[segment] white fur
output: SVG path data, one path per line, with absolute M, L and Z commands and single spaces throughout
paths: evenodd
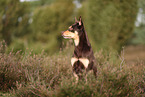
M 82 62 L 85 67 L 86 68 L 87 68 L 89 64 L 89 60 L 86 58 L 79 58 L 79 61 Z
M 88 68 L 89 62 L 90 61 L 86 58 L 77 58 L 73 57 L 72 59 L 71 57 L 71 65 L 73 66 L 75 62 L 79 60 L 81 62 L 82 62 L 85 68 Z
M 78 59 L 74 57 L 72 58 L 71 59 L 71 65 L 73 66 L 76 61 L 78 61 Z

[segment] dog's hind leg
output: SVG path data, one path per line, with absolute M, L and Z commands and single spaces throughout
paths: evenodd
M 94 75 L 97 80 L 97 67 L 95 66 L 93 66 L 93 69 L 92 67 Z

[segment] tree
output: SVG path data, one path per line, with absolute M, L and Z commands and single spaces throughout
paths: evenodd
M 73 0 L 56 0 L 55 2 L 50 5 L 48 5 L 42 6 L 38 8 L 34 11 L 33 22 L 31 26 L 33 31 L 33 41 L 38 44 L 37 47 L 39 49 L 43 48 L 46 52 L 50 53 L 58 51 L 62 42 L 61 33 L 64 29 L 68 29 L 66 27 L 71 23 L 74 9 Z M 40 47 L 42 48 L 39 48 Z
M 143 0 L 138 0 L 138 7 L 139 7 L 137 20 L 136 21 L 136 25 L 135 30 L 131 38 L 128 43 L 131 44 L 136 44 L 134 45 L 140 44 L 144 45 L 145 43 L 145 1 Z
M 26 30 L 26 25 L 28 25 L 28 15 L 24 14 L 28 11 L 27 8 L 28 8 L 26 3 L 22 3 L 18 0 L 0 0 L 0 36 L 1 36 L 0 38 L 3 38 L 0 40 L 4 39 L 9 46 L 12 41 L 12 37 L 15 35 L 19 35 L 23 33 L 20 32 L 26 33 L 23 31 L 25 27 Z
M 81 12 L 84 16 L 85 14 L 85 22 L 89 38 L 90 39 L 92 43 L 94 48 L 97 49 L 103 48 L 106 49 L 110 49 L 110 48 L 118 50 L 120 52 L 122 47 L 126 42 L 127 40 L 132 34 L 135 22 L 137 11 L 137 0 L 88 0 L 82 5 L 86 5 L 82 7 Z

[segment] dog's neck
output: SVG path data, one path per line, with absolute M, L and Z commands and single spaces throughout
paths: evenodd
M 77 39 L 79 40 L 75 40 L 74 39 L 75 45 L 74 55 L 77 57 L 81 57 L 83 52 L 86 51 L 84 52 L 90 51 L 91 47 L 91 45 L 88 39 L 87 34 L 85 31 L 84 29 L 82 35 Z
M 75 47 L 83 48 L 85 46 L 90 46 L 90 44 L 88 40 L 88 38 L 85 32 L 83 32 L 81 36 L 79 38 L 79 42 L 77 46 Z

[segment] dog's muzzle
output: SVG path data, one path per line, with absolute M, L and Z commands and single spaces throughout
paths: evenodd
M 62 36 L 67 39 L 68 37 L 68 39 L 73 38 L 74 34 L 71 32 L 67 30 L 68 31 L 62 31 Z

